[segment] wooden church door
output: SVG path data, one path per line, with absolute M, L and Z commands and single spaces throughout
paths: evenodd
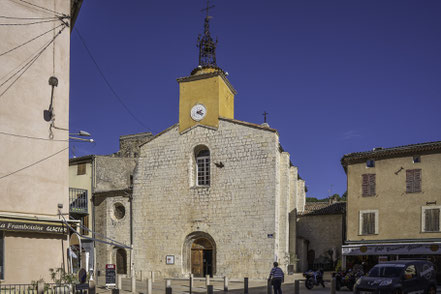
M 192 274 L 196 277 L 203 277 L 203 250 L 201 249 L 192 249 L 191 252 L 191 268 Z

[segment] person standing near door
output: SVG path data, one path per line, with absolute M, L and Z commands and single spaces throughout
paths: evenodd
M 284 274 L 282 270 L 278 266 L 278 262 L 274 262 L 273 265 L 274 266 L 271 270 L 269 277 L 270 280 L 271 278 L 271 284 L 273 285 L 274 293 L 275 294 L 282 294 L 281 285 L 284 281 Z

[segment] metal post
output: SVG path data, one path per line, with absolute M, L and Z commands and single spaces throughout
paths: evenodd
M 136 272 L 132 271 L 131 282 L 131 291 L 132 293 L 136 293 L 136 280 L 135 273 Z
M 300 293 L 299 288 L 299 280 L 295 280 L 294 283 L 294 294 L 298 294 Z
M 193 274 L 190 274 L 189 279 L 189 294 L 192 294 L 193 282 Z
M 248 294 L 248 277 L 245 277 L 244 280 L 244 294 Z
M 213 294 L 213 285 L 207 285 L 207 294 Z
M 228 292 L 228 277 L 225 276 L 224 279 L 224 292 Z
M 331 287 L 330 292 L 331 294 L 335 294 L 336 292 L 336 279 L 334 276 L 331 280 Z
M 271 279 L 268 279 L 267 286 L 267 294 L 272 294 L 272 292 Z
M 171 280 L 167 279 L 166 280 L 165 282 L 166 286 L 165 284 L 166 288 L 165 288 L 166 290 L 166 294 L 172 294 Z
M 147 281 L 147 286 L 146 284 L 147 289 L 146 287 L 147 294 L 152 294 L 152 279 L 148 278 Z

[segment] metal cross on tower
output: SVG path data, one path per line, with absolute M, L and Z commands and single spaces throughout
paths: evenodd
M 210 9 L 214 8 L 216 6 L 210 4 L 209 0 L 207 0 L 207 7 L 200 11 L 206 11 L 206 15 L 204 25 L 204 32 L 203 36 L 199 35 L 197 47 L 199 48 L 199 66 L 212 66 L 216 67 L 216 56 L 215 54 L 217 42 L 213 40 L 210 34 L 209 27 L 209 21 L 211 17 L 208 14 Z
M 208 15 L 209 13 L 209 9 L 213 8 L 216 6 L 214 5 L 210 6 L 209 1 L 210 0 L 207 0 L 207 7 L 200 10 L 202 11 L 206 11 L 206 16 L 208 19 L 209 15 Z
M 265 110 L 263 114 L 264 118 L 264 123 L 267 123 L 267 116 L 269 113 L 268 114 Z

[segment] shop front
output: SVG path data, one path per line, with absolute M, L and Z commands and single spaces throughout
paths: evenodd
M 42 278 L 46 281 L 51 281 L 49 269 L 54 268 L 62 268 L 65 264 L 65 252 L 67 243 L 68 229 L 60 220 L 48 218 L 34 217 L 22 217 L 2 215 L 0 217 L 0 281 L 7 284 L 16 283 L 29 283 L 33 280 L 38 280 Z
M 438 283 L 441 284 L 441 240 L 438 241 L 430 242 L 400 243 L 391 243 L 383 244 L 379 243 L 365 244 L 348 244 L 342 246 L 342 265 L 344 269 L 348 269 L 357 264 L 363 265 L 365 272 L 371 268 L 376 264 L 391 260 L 414 259 L 422 259 L 431 261 L 434 264 L 437 276 Z

